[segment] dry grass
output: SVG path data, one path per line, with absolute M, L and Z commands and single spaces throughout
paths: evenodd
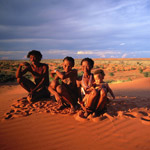
M 118 58 L 120 59 L 93 59 L 95 63 L 94 67 L 92 71 L 93 72 L 97 69 L 103 69 L 106 75 L 105 77 L 105 81 L 108 82 L 112 83 L 115 82 L 124 82 L 133 80 L 144 77 L 149 77 L 150 75 L 150 58 L 148 58 L 124 59 Z M 0 63 L 0 75 L 1 79 L 0 82 L 16 81 L 15 80 L 15 73 L 18 66 L 20 62 L 24 62 L 25 60 L 1 60 Z M 42 60 L 43 63 L 47 63 L 49 66 L 49 70 L 58 69 L 62 70 L 62 64 L 63 60 L 61 59 L 48 59 L 46 60 Z M 80 75 L 82 74 L 81 65 L 81 60 L 83 59 L 75 59 L 75 66 L 74 68 L 78 69 L 78 74 Z M 30 78 L 31 77 L 30 74 L 26 75 Z

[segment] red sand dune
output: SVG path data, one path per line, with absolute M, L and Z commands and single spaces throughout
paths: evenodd
M 98 149 L 107 150 L 144 150 L 142 149 L 149 150 L 150 148 L 150 93 L 150 78 L 144 78 L 133 81 L 124 83 L 114 84 L 110 85 L 116 95 L 116 99 L 111 101 L 108 105 L 108 112 L 102 117 L 93 118 L 83 119 L 79 118 L 78 114 L 73 115 L 65 114 L 54 113 L 50 113 L 39 111 L 25 117 L 22 116 L 7 120 L 3 119 L 6 112 L 10 111 L 12 104 L 23 97 L 27 94 L 19 85 L 1 86 L 0 89 L 1 98 L 0 103 L 0 120 L 1 118 L 0 127 L 0 149 L 3 150 L 58 150 L 100 150 Z

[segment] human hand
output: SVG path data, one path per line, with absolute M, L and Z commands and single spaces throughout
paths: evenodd
M 52 70 L 50 73 L 50 76 L 53 77 L 54 77 L 55 73 L 56 75 L 56 70 Z
M 84 105 L 84 102 L 83 101 L 79 101 L 80 106 L 81 105 Z
M 24 63 L 20 63 L 20 66 L 26 66 L 27 67 L 31 65 L 27 62 L 22 62 Z
M 58 103 L 61 103 L 61 100 L 62 98 L 59 94 L 55 94 L 55 98 Z

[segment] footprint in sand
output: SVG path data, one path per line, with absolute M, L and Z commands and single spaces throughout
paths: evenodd
M 138 112 L 144 116 L 148 116 L 148 113 L 143 111 L 140 111 Z
M 6 120 L 12 118 L 12 114 L 8 113 L 7 112 L 4 116 L 4 120 L 5 118 Z
M 133 114 L 129 113 L 125 113 L 123 114 L 129 118 L 136 118 Z
M 80 112 L 76 112 L 78 113 L 74 115 L 75 120 L 82 122 L 87 122 L 88 121 L 87 118 L 84 117 L 84 115 L 83 111 L 78 111 Z
M 141 122 L 146 125 L 150 125 L 150 117 L 148 116 L 144 116 L 142 117 L 141 118 Z
M 92 121 L 97 123 L 98 122 L 102 121 L 106 119 L 108 119 L 108 117 L 104 115 L 96 117 L 92 117 L 92 115 L 87 118 Z

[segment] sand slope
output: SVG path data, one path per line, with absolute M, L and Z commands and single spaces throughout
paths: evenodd
M 74 115 L 65 114 L 54 112 L 48 112 L 43 110 L 49 107 L 45 105 L 43 108 L 38 111 L 33 112 L 29 115 L 24 115 L 8 119 L 4 119 L 4 114 L 8 112 L 12 109 L 11 105 L 18 103 L 17 100 L 23 99 L 22 97 L 26 96 L 26 92 L 17 85 L 12 86 L 1 86 L 0 89 L 1 98 L 0 103 L 0 120 L 1 118 L 0 127 L 0 148 L 3 150 L 34 150 L 32 149 L 41 150 L 82 150 L 86 149 L 91 150 L 100 150 L 98 149 L 108 150 L 112 149 L 113 150 L 149 150 L 150 148 L 150 98 L 149 94 L 150 88 L 150 78 L 145 78 L 125 83 L 115 84 L 110 85 L 116 95 L 116 99 L 111 101 L 108 105 L 108 111 L 103 117 L 91 118 L 85 119 L 79 118 L 78 113 Z M 39 107 L 35 108 L 37 110 L 43 104 L 39 104 Z

